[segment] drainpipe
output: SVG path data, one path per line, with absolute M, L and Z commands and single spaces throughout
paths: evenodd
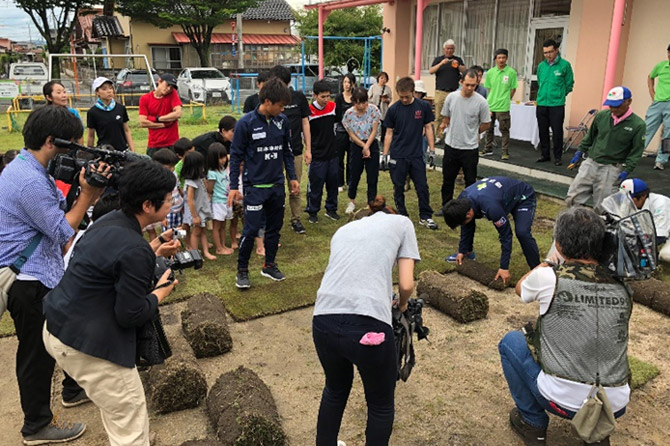
M 325 10 L 323 6 L 318 7 L 318 52 L 319 74 L 319 79 L 323 79 L 324 75 L 324 70 L 323 63 L 324 59 L 323 38 L 323 26 L 325 21 L 330 13 L 330 10 Z
M 421 66 L 422 46 L 423 24 L 423 12 L 429 0 L 417 0 L 416 13 L 416 24 L 415 47 L 414 80 L 420 80 L 421 76 Z
M 615 76 L 617 67 L 619 49 L 624 17 L 626 6 L 626 0 L 615 0 L 611 29 L 607 61 L 604 85 L 603 86 L 603 97 L 602 102 L 604 102 L 610 89 L 614 87 Z

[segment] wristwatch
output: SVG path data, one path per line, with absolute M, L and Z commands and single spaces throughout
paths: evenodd
M 158 122 L 160 122 L 160 116 L 158 115 L 155 116 L 155 121 Z

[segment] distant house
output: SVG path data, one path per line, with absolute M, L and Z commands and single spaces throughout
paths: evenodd
M 12 52 L 12 46 L 14 42 L 8 38 L 1 38 L 0 36 L 0 53 L 8 53 Z
M 242 25 L 244 49 L 244 68 L 252 70 L 266 68 L 279 63 L 297 62 L 299 58 L 299 38 L 291 34 L 291 23 L 294 19 L 293 11 L 285 0 L 263 0 L 257 7 L 247 10 L 243 15 Z M 153 68 L 160 71 L 170 70 L 177 71 L 185 67 L 195 67 L 200 66 L 199 58 L 180 26 L 164 29 L 130 18 L 129 24 L 133 52 L 146 54 Z M 229 21 L 216 27 L 212 36 L 210 51 L 210 65 L 222 69 L 236 69 L 238 65 L 238 55 L 233 55 L 233 33 L 237 34 L 237 29 L 233 30 L 234 16 Z
M 93 9 L 80 10 L 74 28 L 74 42 L 77 53 L 82 54 L 87 53 L 120 54 L 132 53 L 130 34 L 129 18 L 122 16 L 117 13 L 111 16 L 103 15 L 103 8 L 91 8 Z M 124 60 L 117 59 L 109 61 L 105 60 L 105 64 L 112 64 L 116 68 L 124 68 L 126 63 Z

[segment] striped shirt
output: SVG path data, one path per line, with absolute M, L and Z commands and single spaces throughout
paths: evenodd
M 14 161 L 5 168 L 0 176 L 0 266 L 7 266 L 13 263 L 22 251 L 39 232 L 44 235 L 37 248 L 22 268 L 21 273 L 35 278 L 48 288 L 54 288 L 63 276 L 64 266 L 62 248 L 75 233 L 65 217 L 66 204 L 65 197 L 57 188 L 53 179 L 49 176 L 48 172 L 29 151 L 23 149 Z

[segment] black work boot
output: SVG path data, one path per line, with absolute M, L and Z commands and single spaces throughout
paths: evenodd
M 522 439 L 526 446 L 542 446 L 546 445 L 546 429 L 540 429 L 531 426 L 524 421 L 517 407 L 511 410 L 509 414 L 511 427 Z

